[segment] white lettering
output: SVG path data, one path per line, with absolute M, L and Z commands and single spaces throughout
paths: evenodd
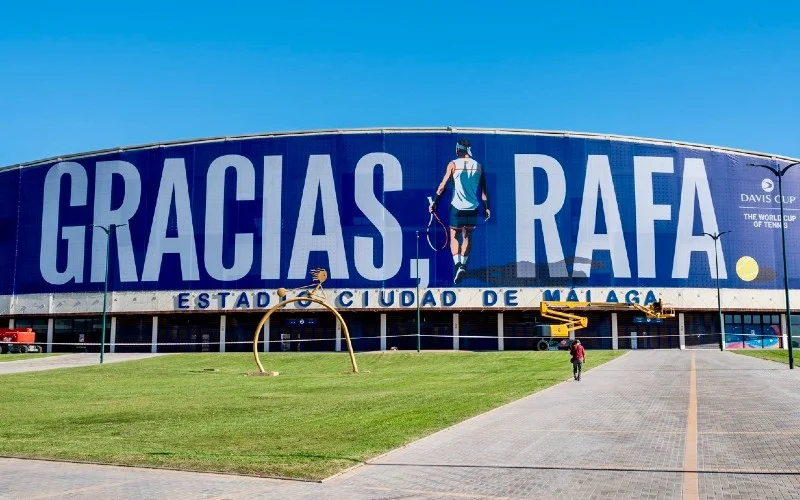
M 282 160 L 282 156 L 264 156 L 264 179 L 262 195 L 262 236 L 261 279 L 279 279 L 280 275 L 281 233 L 282 235 L 281 214 Z
M 634 156 L 634 186 L 636 210 L 637 235 L 637 274 L 639 278 L 656 278 L 655 253 L 655 221 L 660 220 L 666 221 L 671 219 L 671 204 L 655 204 L 653 193 L 653 173 L 674 173 L 673 158 L 665 157 L 648 157 Z
M 108 237 L 104 230 L 97 227 L 93 227 L 92 242 L 91 282 L 101 282 L 105 281 L 106 248 L 109 243 L 107 239 L 114 235 L 117 247 L 120 282 L 138 282 L 138 276 L 129 224 L 130 220 L 138 210 L 141 198 L 141 179 L 135 166 L 128 162 L 117 160 L 96 163 L 93 224 L 109 228 L 111 224 L 119 226 Z M 115 174 L 121 176 L 123 183 L 123 197 L 120 205 L 116 210 L 111 210 L 113 178 Z
M 355 266 L 360 275 L 369 280 L 378 281 L 390 279 L 398 273 L 402 264 L 402 230 L 398 221 L 375 196 L 373 185 L 375 167 L 381 164 L 383 172 L 383 192 L 402 191 L 402 170 L 399 161 L 393 156 L 387 153 L 370 153 L 361 158 L 355 169 L 355 203 L 378 230 L 382 238 L 382 263 L 380 267 L 374 265 L 375 239 L 371 237 L 356 236 L 354 243 Z
M 213 161 L 207 173 L 206 206 L 204 261 L 207 272 L 214 279 L 222 281 L 231 281 L 240 279 L 248 274 L 252 266 L 254 234 L 250 233 L 236 233 L 234 237 L 234 253 L 232 267 L 226 267 L 223 261 L 225 200 L 225 172 L 232 167 L 236 173 L 236 190 L 235 201 L 255 200 L 255 173 L 251 161 L 240 155 L 224 155 Z
M 516 243 L 517 277 L 536 277 L 535 221 L 539 219 L 541 223 L 549 269 L 550 277 L 567 277 L 567 270 L 555 216 L 563 206 L 566 196 L 566 183 L 563 169 L 559 162 L 550 156 L 534 154 L 515 154 L 516 230 Z M 541 168 L 545 172 L 549 188 L 546 199 L 540 204 L 534 204 L 534 168 Z
M 85 169 L 77 162 L 60 162 L 51 167 L 46 176 L 44 184 L 40 257 L 40 270 L 44 279 L 49 283 L 55 285 L 65 284 L 74 278 L 76 283 L 83 283 L 85 240 L 85 226 L 66 226 L 61 229 L 61 239 L 67 241 L 67 265 L 63 272 L 58 271 L 57 261 L 59 238 L 59 211 L 61 184 L 62 177 L 66 175 L 70 177 L 70 207 L 85 206 L 87 202 L 88 181 Z
M 311 155 L 302 196 L 288 277 L 290 279 L 305 279 L 308 274 L 308 261 L 312 251 L 326 252 L 330 269 L 330 277 L 334 279 L 345 279 L 349 278 L 340 218 L 330 155 Z M 318 196 L 321 201 L 323 219 L 325 228 L 322 235 L 313 235 L 313 228 Z
M 165 160 L 153 218 L 142 276 L 142 281 L 158 281 L 164 254 L 175 253 L 180 255 L 182 278 L 185 281 L 199 280 L 199 271 L 186 172 L 185 162 L 183 158 L 170 158 Z M 177 227 L 177 237 L 168 237 L 167 233 L 173 200 L 174 198 Z
M 624 235 L 608 157 L 603 155 L 589 155 L 585 180 L 573 270 L 573 277 L 577 274 L 589 277 L 591 272 L 591 266 L 594 250 L 609 250 L 615 278 L 631 278 L 630 265 L 624 239 Z M 602 201 L 606 232 L 602 234 L 595 234 L 596 218 L 598 203 L 598 190 Z
M 703 235 L 693 235 L 693 231 L 695 215 L 695 199 L 698 203 L 703 232 L 714 234 L 718 232 L 717 222 L 706 171 L 703 160 L 698 158 L 685 159 L 677 228 L 676 233 L 676 244 L 673 265 L 672 277 L 682 279 L 688 278 L 692 252 L 705 252 L 711 276 L 716 280 L 715 261 L 715 241 L 710 237 Z M 727 276 L 722 246 L 720 243 L 719 248 L 719 256 L 720 278 L 725 280 Z

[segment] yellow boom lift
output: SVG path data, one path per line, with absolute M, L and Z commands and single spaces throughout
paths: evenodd
M 560 324 L 548 325 L 537 325 L 537 336 L 543 337 L 536 345 L 537 350 L 549 350 L 552 340 L 565 345 L 565 339 L 574 337 L 572 332 L 588 327 L 588 317 L 576 313 L 577 312 L 601 309 L 608 310 L 636 310 L 644 313 L 647 318 L 656 319 L 671 318 L 675 316 L 674 308 L 664 304 L 660 300 L 647 306 L 636 303 L 584 302 L 574 301 L 540 301 L 540 312 L 542 317 L 560 321 Z M 565 308 L 575 312 L 565 312 Z

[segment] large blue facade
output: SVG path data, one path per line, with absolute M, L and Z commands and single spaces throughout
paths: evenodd
M 308 284 L 308 268 L 329 268 L 331 288 L 413 288 L 419 230 L 419 255 L 428 287 L 453 288 L 454 264 L 449 247 L 436 251 L 425 241 L 429 218 L 427 197 L 433 195 L 455 153 L 456 140 L 469 139 L 474 158 L 482 165 L 492 214 L 486 221 L 481 207 L 461 288 L 528 287 L 715 288 L 714 242 L 702 233 L 732 230 L 720 242 L 720 275 L 724 288 L 782 289 L 783 282 L 776 180 L 766 171 L 746 164 L 784 165 L 791 161 L 729 151 L 646 141 L 552 134 L 400 130 L 265 136 L 129 149 L 3 169 L 0 178 L 0 295 L 102 291 L 106 235 L 91 225 L 124 224 L 111 240 L 110 289 L 122 291 L 237 289 L 270 289 Z M 800 188 L 800 170 L 788 174 L 783 185 L 791 288 L 800 287 L 800 238 L 797 234 Z M 448 206 L 454 189 L 450 184 L 436 211 L 447 226 Z M 433 221 L 434 247 L 443 241 L 442 229 Z

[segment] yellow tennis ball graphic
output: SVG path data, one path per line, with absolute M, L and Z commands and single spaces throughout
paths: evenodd
M 736 272 L 739 278 L 748 282 L 753 280 L 757 277 L 759 270 L 759 266 L 755 259 L 749 256 L 743 256 L 736 262 Z

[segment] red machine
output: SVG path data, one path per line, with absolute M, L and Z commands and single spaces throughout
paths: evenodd
M 10 329 L 4 328 L 0 328 L 0 354 L 5 353 L 15 353 L 42 352 L 41 347 L 35 344 L 35 332 L 29 328 Z

